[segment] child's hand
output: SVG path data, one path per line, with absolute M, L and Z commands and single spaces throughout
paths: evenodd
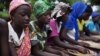
M 87 47 L 91 46 L 87 43 L 81 42 L 77 42 L 79 43 L 79 45 Z
M 65 52 L 60 51 L 60 56 L 70 56 L 64 53 Z
M 100 42 L 100 39 L 96 38 L 93 38 L 92 41 L 96 42 Z
M 89 51 L 89 50 L 83 47 L 79 46 L 80 47 L 77 47 L 79 52 L 83 53 L 84 54 L 88 53 Z

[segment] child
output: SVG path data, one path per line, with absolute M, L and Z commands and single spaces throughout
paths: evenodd
M 49 24 L 51 29 L 51 32 L 49 37 L 47 41 L 48 41 L 49 44 L 48 47 L 51 46 L 56 46 L 66 49 L 72 49 L 77 50 L 83 53 L 85 53 L 85 50 L 87 49 L 76 46 L 71 45 L 67 43 L 63 43 L 65 42 L 61 40 L 65 38 L 60 37 L 61 23 L 67 21 L 67 17 L 69 12 L 70 12 L 70 6 L 69 5 L 62 2 L 60 2 L 54 9 L 52 14 L 50 15 L 53 16 L 53 19 L 51 19 Z
M 95 12 L 93 13 L 92 14 L 92 19 L 90 19 L 86 24 L 86 28 L 91 32 L 89 33 L 94 34 L 99 35 L 100 33 L 100 14 Z
M 92 12 L 92 8 L 89 6 L 88 6 L 85 4 L 81 2 L 76 2 L 76 3 L 72 5 L 72 9 L 73 9 L 68 18 L 68 21 L 64 22 L 62 25 L 61 37 L 64 38 L 66 39 L 64 40 L 66 40 L 73 44 L 85 46 L 87 44 L 77 42 L 77 41 L 79 38 L 78 32 L 78 28 L 77 19 L 81 19 L 86 20 L 88 19 Z M 67 33 L 67 34 L 66 35 L 66 33 Z M 67 37 L 66 38 L 66 36 L 67 36 Z
M 44 51 L 45 47 L 45 43 L 47 38 L 47 27 L 45 26 L 49 23 L 51 16 L 50 18 L 51 13 L 50 6 L 49 6 L 44 2 L 45 1 L 39 0 L 35 2 L 34 7 L 34 13 L 36 17 L 36 19 L 37 20 L 33 21 L 30 22 L 31 26 L 30 25 L 31 31 L 31 36 L 32 50 L 31 48 L 32 55 L 39 56 L 57 56 L 59 55 L 54 54 Z
M 30 4 L 26 2 L 23 0 L 12 0 L 10 4 L 9 11 L 10 19 L 11 19 L 8 23 L 8 27 L 9 39 L 10 49 L 11 53 L 10 51 L 11 55 L 9 56 L 30 56 L 30 52 L 31 46 L 29 35 L 29 29 L 28 29 L 30 18 L 31 12 L 31 8 Z

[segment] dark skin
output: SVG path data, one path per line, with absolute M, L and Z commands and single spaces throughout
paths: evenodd
M 3 56 L 10 56 L 9 52 L 9 48 L 8 35 L 8 26 L 6 21 L 2 19 L 0 19 L 0 54 Z
M 65 28 L 62 28 L 60 34 L 60 38 L 63 40 L 65 40 L 72 44 L 77 45 L 86 46 L 90 46 L 87 44 L 82 42 L 78 42 L 74 40 L 67 36 L 67 34 L 66 34 L 69 30 Z M 87 20 L 91 14 L 92 13 L 84 12 L 79 18 L 81 22 L 82 19 Z M 78 48 L 78 51 L 82 51 L 80 52 L 85 53 L 87 52 L 85 48 Z M 65 37 L 66 36 L 68 37 Z
M 32 54 L 34 54 L 36 56 L 45 56 L 43 52 L 41 50 L 40 52 L 39 43 L 35 44 L 37 45 L 32 46 Z M 34 53 L 34 51 L 35 51 L 35 52 Z
M 11 17 L 12 21 L 11 24 L 15 32 L 17 33 L 18 37 L 20 37 L 23 30 L 24 29 L 29 26 L 30 17 L 31 11 L 30 7 L 27 5 L 22 5 L 20 6 L 15 10 L 11 13 Z M 11 55 L 13 56 L 17 56 L 17 51 L 16 53 L 15 45 L 11 43 L 10 42 Z M 13 14 L 13 12 L 14 12 L 14 13 Z
M 49 23 L 50 19 L 50 17 L 51 11 L 46 11 L 46 12 L 38 17 L 37 18 L 36 24 L 38 24 L 36 25 L 40 28 L 41 32 L 42 30 L 45 26 L 45 25 Z M 37 45 L 32 46 L 32 54 L 34 54 L 36 56 L 50 56 L 46 54 L 42 51 L 39 50 L 41 50 L 39 46 L 39 43 L 35 44 Z M 34 51 L 35 51 L 35 52 L 34 53 Z
M 60 40 L 58 36 L 53 36 L 54 40 L 53 38 L 53 42 L 58 46 L 64 48 L 71 48 L 77 50 L 79 48 L 77 47 L 73 47 L 72 45 L 68 44 L 68 45 Z M 62 56 L 62 52 L 59 51 L 55 49 L 48 46 L 45 47 L 47 48 L 45 48 L 47 52 L 48 52 L 60 55 Z M 64 12 L 62 12 L 60 13 L 64 15 L 61 17 L 59 17 L 60 18 L 56 20 L 56 21 L 59 27 L 59 25 L 60 21 L 66 21 L 66 16 Z M 62 20 L 61 18 L 62 18 L 64 19 Z M 68 13 L 67 12 L 67 14 L 68 14 Z M 66 55 L 67 55 L 67 54 L 66 53 Z
M 62 40 L 66 40 L 67 41 L 71 44 L 83 46 L 88 47 L 86 46 L 90 46 L 87 44 L 82 42 L 78 42 L 70 38 L 70 37 L 65 33 L 69 31 L 65 29 L 67 28 L 62 28 L 60 34 Z M 78 49 L 82 51 L 82 49 L 80 48 Z M 83 52 L 85 52 L 84 50 Z M 65 38 L 65 36 L 66 36 L 66 37 Z
M 83 51 L 85 51 L 85 49 L 80 47 L 81 48 L 77 47 L 76 47 L 70 44 L 67 44 L 60 40 L 60 38 L 62 38 L 61 36 L 59 39 L 59 36 L 51 36 L 55 39 L 53 39 L 54 44 L 60 47 L 68 49 L 72 49 L 77 50 L 83 53 L 87 53 Z M 61 20 L 63 22 L 67 20 L 66 17 L 67 17 L 66 13 L 62 12 L 63 15 L 61 17 L 57 18 L 56 23 L 57 21 L 58 27 Z M 66 36 L 65 34 L 64 37 Z M 67 12 L 67 14 L 68 14 L 68 13 Z M 64 39 L 64 38 L 63 37 L 63 39 Z M 67 40 L 68 40 L 68 39 L 67 38 Z
M 86 11 L 79 17 L 78 17 L 81 23 L 82 19 L 84 20 L 88 20 L 90 15 L 91 15 L 92 11 L 92 9 L 89 5 L 86 9 Z M 90 39 L 89 37 L 84 35 L 82 30 L 81 32 L 80 30 L 80 37 L 81 35 L 80 39 L 87 40 L 91 40 L 96 42 L 100 41 L 98 39 L 94 38 L 91 37 Z M 79 43 L 74 41 L 73 43 L 71 40 L 71 44 L 72 43 L 78 44 L 84 46 L 89 46 L 84 43 Z M 63 29 L 62 31 L 64 32 L 62 35 L 66 35 L 64 33 L 65 33 L 69 30 L 67 29 Z
M 55 54 L 62 56 L 63 56 L 67 55 L 66 56 L 68 55 L 63 52 L 59 50 L 58 51 L 58 47 L 56 50 L 56 47 L 55 49 L 53 45 L 53 47 L 49 46 L 45 46 L 45 51 Z
M 99 22 L 100 20 L 100 16 L 96 16 L 96 18 L 95 16 L 93 20 L 94 24 Z M 98 32 L 90 32 L 91 34 L 96 35 L 100 35 Z
M 67 44 L 60 40 L 58 36 L 55 36 L 54 40 L 53 40 L 56 45 L 63 48 L 70 49 L 77 50 L 82 53 L 87 53 L 85 51 L 87 50 L 85 49 L 80 47 L 76 47 L 72 45 L 67 43 Z M 72 41 L 71 44 L 72 42 L 75 43 L 77 44 L 76 40 L 75 42 L 72 40 L 74 39 L 68 38 L 63 38 L 65 40 Z M 64 37 L 66 36 L 66 34 L 62 32 L 61 33 L 62 35 L 65 34 Z M 63 31 L 65 31 L 64 29 Z M 62 39 L 62 37 L 60 38 Z M 61 31 L 62 31 L 62 30 L 61 29 Z
M 85 12 L 79 17 L 78 17 L 80 22 L 83 20 L 88 20 L 90 15 L 91 15 L 91 12 Z M 74 40 L 74 43 L 73 40 L 71 40 L 71 43 L 77 44 L 83 46 L 88 46 L 88 44 L 77 42 Z M 65 29 L 61 31 L 66 32 L 69 30 Z M 83 36 L 82 33 L 83 32 L 80 32 L 82 36 Z
M 83 34 L 84 32 L 85 31 L 80 31 L 80 39 L 85 40 L 97 42 L 100 42 L 100 40 L 91 36 L 89 36 L 89 37 Z M 81 22 L 83 17 L 84 20 L 88 20 L 90 15 L 92 14 L 90 13 L 84 13 L 79 19 L 80 23 Z M 100 16 L 99 18 L 99 16 L 97 17 L 93 20 L 94 22 L 95 24 L 95 22 L 99 21 Z M 96 35 L 100 35 L 96 32 L 91 32 L 91 34 Z M 85 16 L 85 17 L 84 18 L 84 16 Z
M 82 13 L 84 14 L 79 17 L 79 22 L 82 22 L 82 20 L 88 20 L 90 15 L 90 13 Z M 79 31 L 80 35 L 80 39 L 82 35 L 83 36 L 84 36 L 83 32 L 84 34 L 84 29 L 83 31 Z M 85 16 L 85 17 L 84 18 L 84 16 Z
M 52 12 L 48 11 L 46 12 L 42 15 L 40 17 L 36 17 L 38 18 L 38 22 L 37 20 L 36 23 L 41 30 L 44 29 L 42 28 L 46 26 L 45 25 L 49 23 L 50 19 L 50 15 L 51 13 Z M 39 43 L 35 44 L 37 45 L 32 46 L 32 54 L 34 54 L 36 56 L 51 56 L 47 54 L 42 51 L 40 51 L 41 49 L 39 47 Z M 63 53 L 57 50 L 47 46 L 46 45 L 44 51 L 54 54 L 59 54 L 57 55 L 65 56 Z M 35 51 L 35 52 L 34 53 L 34 51 Z

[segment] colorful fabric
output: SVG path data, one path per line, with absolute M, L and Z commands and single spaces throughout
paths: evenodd
M 9 16 L 11 12 L 12 11 L 16 9 L 16 8 L 24 4 L 29 5 L 31 9 L 31 5 L 23 0 L 12 0 L 9 7 Z
M 99 34 L 100 32 L 100 19 L 99 21 L 95 23 L 96 30 Z M 100 13 L 94 12 L 92 14 L 92 18 L 93 20 L 96 16 L 100 16 Z
M 96 28 L 94 22 L 93 23 L 92 19 L 88 20 L 85 24 L 85 27 L 91 32 L 95 32 L 96 30 Z
M 61 26 L 62 23 L 60 22 L 59 28 L 57 22 L 56 23 L 56 19 L 52 18 L 54 19 L 51 19 L 49 23 L 51 33 L 50 31 L 50 37 L 48 38 L 46 43 L 48 44 L 46 45 L 54 45 L 54 42 L 52 40 L 57 37 L 58 37 L 60 32 Z
M 41 49 L 44 49 L 44 45 L 47 38 L 47 32 L 45 26 L 43 30 L 42 28 L 40 31 L 40 29 L 35 22 L 36 21 L 32 21 L 30 22 L 32 29 L 31 36 L 31 40 L 35 40 L 39 42 L 40 44 Z
M 20 37 L 20 39 L 17 34 L 14 30 L 11 24 L 11 22 L 8 22 L 9 35 L 9 42 L 13 43 L 15 44 L 13 45 L 20 46 L 25 35 L 24 30 L 23 31 Z
M 70 13 L 76 18 L 77 18 L 81 16 L 85 11 L 87 7 L 88 6 L 84 3 L 82 2 L 76 2 L 76 3 L 72 5 L 72 10 L 74 10 Z
M 70 13 L 67 21 L 63 23 L 63 27 L 67 28 L 65 29 L 73 30 L 71 29 L 75 28 L 75 40 L 78 40 L 78 26 L 77 21 L 78 17 L 79 17 L 84 13 L 86 8 L 87 8 L 87 5 L 83 4 L 85 3 L 80 2 L 76 2 L 76 3 L 72 5 L 72 12 Z
M 85 26 L 87 27 L 90 32 L 96 32 L 100 33 L 100 23 L 98 22 L 94 23 L 93 20 L 96 16 L 100 16 L 100 13 L 93 12 L 92 15 L 92 19 L 88 20 Z
M 29 28 L 26 28 L 25 31 L 25 36 L 22 42 L 22 43 L 21 47 L 17 50 L 18 56 L 30 56 L 31 50 L 31 45 L 29 35 Z
M 52 31 L 50 35 L 51 37 L 58 36 L 59 36 L 58 28 L 57 27 L 57 23 L 55 19 L 51 19 L 49 25 L 51 29 L 51 31 Z
M 30 52 L 31 47 L 29 35 L 29 29 L 27 28 L 26 27 L 25 31 L 23 31 L 20 37 L 20 39 L 17 34 L 14 30 L 13 27 L 12 27 L 10 22 L 8 22 L 9 34 L 9 42 L 13 43 L 16 47 L 18 47 L 20 48 L 17 48 L 17 52 L 18 56 L 30 56 L 30 54 L 31 50 Z
M 95 23 L 91 20 L 90 20 L 86 22 L 85 25 L 90 32 L 96 32 L 100 33 L 100 25 L 96 23 L 94 24 Z
M 92 19 L 94 19 L 94 17 L 99 16 L 100 16 L 100 13 L 94 12 L 92 14 Z
M 35 2 L 34 7 L 34 12 L 36 16 L 39 16 L 46 12 L 46 11 L 51 7 L 47 5 L 44 1 L 40 0 L 39 0 Z
M 79 19 L 77 19 L 78 27 L 79 31 L 83 31 L 83 26 L 84 28 L 85 21 L 83 19 L 80 23 Z
M 70 4 L 68 4 L 61 2 L 58 4 L 57 4 L 52 12 L 51 17 L 52 17 L 56 14 L 58 15 L 55 17 L 59 17 L 63 15 L 59 15 L 61 14 L 59 12 L 63 9 L 61 8 L 65 9 L 63 7 L 67 8 L 66 9 L 71 6 L 68 5 Z

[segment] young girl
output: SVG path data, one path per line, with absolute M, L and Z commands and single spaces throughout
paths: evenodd
M 65 22 L 62 25 L 61 37 L 66 39 L 65 40 L 69 41 L 69 42 L 77 45 L 81 45 L 84 46 L 84 44 L 83 43 L 80 43 L 76 41 L 79 39 L 79 35 L 78 35 L 78 24 L 77 24 L 77 19 L 84 19 L 84 20 L 87 20 L 91 14 L 92 13 L 92 8 L 90 6 L 88 6 L 85 4 L 81 2 L 76 2 L 75 4 L 72 5 L 72 8 L 73 9 L 68 18 L 68 21 Z M 66 35 L 67 32 L 67 35 Z M 66 37 L 67 36 L 67 37 Z
M 86 49 L 85 48 L 81 48 L 81 47 L 79 48 L 78 46 L 73 46 L 73 45 L 66 43 L 62 40 L 62 38 L 60 37 L 60 31 L 61 31 L 61 23 L 67 21 L 67 17 L 69 12 L 70 12 L 70 6 L 68 4 L 65 4 L 66 3 L 61 2 L 55 7 L 52 13 L 51 16 L 53 16 L 53 19 L 51 19 L 49 24 L 51 29 L 51 32 L 50 35 L 47 41 L 49 43 L 49 45 L 47 45 L 49 47 L 50 46 L 54 47 L 55 46 L 61 47 L 62 49 L 74 49 L 74 50 L 77 50 L 83 53 L 85 53 L 85 51 Z M 81 48 L 81 49 L 80 49 Z M 58 49 L 59 50 L 59 49 Z
M 93 14 L 92 12 L 92 19 L 89 20 L 86 24 L 87 29 L 89 30 L 91 34 L 98 35 L 100 34 L 100 13 L 98 13 L 94 12 Z
M 73 10 L 72 11 L 69 15 L 68 20 L 62 24 L 61 34 L 60 32 L 61 36 L 61 38 L 64 40 L 66 40 L 70 43 L 74 45 L 83 46 L 90 46 L 86 43 L 80 42 L 78 42 L 79 38 L 78 32 L 79 34 L 78 29 L 77 19 L 81 19 L 86 20 L 88 19 L 92 12 L 92 8 L 84 3 L 82 2 L 77 2 L 73 4 L 72 7 Z M 85 49 L 89 50 L 86 48 L 85 48 Z M 73 32 L 73 30 L 74 30 L 74 31 Z M 74 38 L 71 38 L 72 37 Z M 80 47 L 79 48 L 80 50 Z
M 32 21 L 30 22 L 31 26 L 30 25 L 31 29 L 31 36 L 32 50 L 31 48 L 32 55 L 39 56 L 58 56 L 58 55 L 50 53 L 51 52 L 44 51 L 45 47 L 45 43 L 47 38 L 47 27 L 45 26 L 49 23 L 51 16 L 50 18 L 51 10 L 49 10 L 50 8 L 51 7 L 47 5 L 44 1 L 40 0 L 39 0 L 35 2 L 34 7 L 34 13 L 36 18 L 35 21 Z
M 23 0 L 12 0 L 10 4 L 9 11 L 9 13 L 11 21 L 8 22 L 8 27 L 9 37 L 10 51 L 11 55 L 9 56 L 30 56 L 30 51 L 31 53 L 30 48 L 31 50 L 31 45 L 29 35 L 29 29 L 28 29 L 30 18 L 31 12 L 31 8 L 30 4 L 29 4 Z

